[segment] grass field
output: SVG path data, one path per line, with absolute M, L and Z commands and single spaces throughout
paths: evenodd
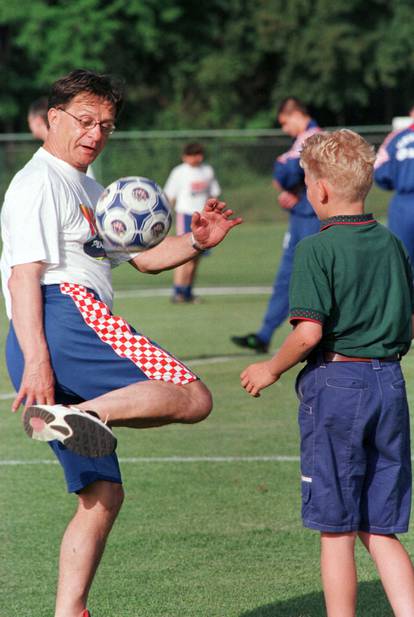
M 191 427 L 175 426 L 144 431 L 117 430 L 127 499 L 112 533 L 88 602 L 94 617 L 321 617 L 324 613 L 318 566 L 319 534 L 302 529 L 300 518 L 300 491 L 296 413 L 297 405 L 293 389 L 295 369 L 256 400 L 249 398 L 239 387 L 239 372 L 255 357 L 232 346 L 228 336 L 257 329 L 266 304 L 266 295 L 206 295 L 204 303 L 196 306 L 171 305 L 167 297 L 119 297 L 114 308 L 131 322 L 191 365 L 214 392 L 215 408 L 208 421 Z M 46 445 L 27 440 L 18 418 L 10 413 L 10 400 L 0 400 L 0 474 L 2 491 L 0 501 L 0 617 L 52 617 L 53 611 L 59 541 L 76 502 L 73 496 L 66 495 L 61 471 Z M 198 285 L 271 285 L 278 259 L 283 226 L 257 223 L 238 228 L 227 241 L 202 263 Z M 358 617 L 391 617 L 375 571 L 365 552 L 358 548 L 359 575 L 361 580 Z M 115 273 L 114 282 L 117 290 L 139 291 L 170 286 L 171 273 L 145 277 L 124 266 Z M 414 397 L 414 353 L 410 353 L 404 361 L 410 399 Z M 8 394 L 11 389 L 3 363 L 0 367 L 0 395 Z M 289 327 L 284 326 L 275 336 L 272 346 L 275 350 Z M 406 536 L 407 547 L 414 554 L 414 532 Z M 6 321 L 2 313 L 1 336 L 4 344 Z M 263 460 L 267 457 L 282 457 L 278 460 Z

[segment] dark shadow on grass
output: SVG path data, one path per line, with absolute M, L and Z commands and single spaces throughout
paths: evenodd
M 319 593 L 315 592 L 286 600 L 258 607 L 249 611 L 241 613 L 239 617 L 323 617 L 326 615 L 322 591 Z M 359 583 L 357 614 L 358 617 L 392 617 L 393 614 L 385 596 L 383 589 L 379 581 L 372 581 Z

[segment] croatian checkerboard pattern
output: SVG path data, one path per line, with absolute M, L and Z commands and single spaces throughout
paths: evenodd
M 157 347 L 145 336 L 132 332 L 130 326 L 122 317 L 113 315 L 105 303 L 95 298 L 93 294 L 80 284 L 62 283 L 60 289 L 62 293 L 71 297 L 79 310 L 86 324 L 93 329 L 102 341 L 111 346 L 115 353 L 121 357 L 129 359 L 150 379 L 165 381 L 180 385 L 184 385 L 196 380 L 196 376 L 183 364 L 163 350 Z

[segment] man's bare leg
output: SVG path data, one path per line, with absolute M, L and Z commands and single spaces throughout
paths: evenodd
M 207 418 L 212 408 L 212 400 L 210 392 L 201 381 L 194 381 L 186 385 L 176 385 L 169 382 L 154 380 L 148 380 L 121 388 L 77 405 L 80 410 L 96 412 L 102 420 L 112 426 L 124 426 L 132 428 L 144 428 L 155 427 L 177 422 L 182 423 L 195 423 Z
M 379 574 L 386 594 L 396 617 L 412 617 L 414 614 L 414 571 L 412 563 L 408 554 L 403 546 L 395 535 L 383 535 L 360 532 L 359 536 L 373 559 L 377 568 Z
M 122 504 L 123 498 L 123 490 L 120 484 L 103 481 L 97 481 L 80 492 L 77 511 L 67 527 L 62 540 L 59 565 L 59 575 L 55 617 L 80 617 L 86 606 L 88 593 L 105 547 L 106 540 Z
M 328 617 L 355 617 L 357 590 L 357 584 L 356 569 L 354 555 L 354 549 L 356 537 L 356 533 L 321 533 L 321 573 L 327 613 Z

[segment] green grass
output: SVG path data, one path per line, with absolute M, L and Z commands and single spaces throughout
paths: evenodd
M 300 486 L 298 462 L 198 462 L 179 463 L 139 462 L 122 464 L 127 499 L 110 537 L 105 554 L 89 597 L 93 617 L 318 617 L 324 615 L 318 567 L 319 534 L 302 528 L 300 518 Z M 199 359 L 194 368 L 214 393 L 214 412 L 205 422 L 191 427 L 175 426 L 143 431 L 118 429 L 120 457 L 298 455 L 297 402 L 292 388 L 297 369 L 292 370 L 258 399 L 251 399 L 239 388 L 239 372 L 255 357 L 232 346 L 229 335 L 255 330 L 265 309 L 266 296 L 239 296 L 209 296 L 198 306 L 171 305 L 166 297 L 116 300 L 116 310 L 139 328 L 185 360 Z M 53 613 L 59 541 L 75 505 L 75 497 L 66 494 L 61 470 L 56 464 L 0 465 L 1 496 L 0 501 L 0 617 L 50 617 Z M 283 233 L 282 226 L 248 224 L 234 231 L 232 237 L 201 264 L 199 285 L 244 285 L 271 284 Z M 48 446 L 26 439 L 18 417 L 10 413 L 10 401 L 0 401 L 0 460 L 54 460 Z M 358 549 L 360 588 L 359 617 L 392 617 L 375 571 L 364 550 Z M 124 266 L 114 274 L 117 289 L 170 285 L 171 273 L 147 278 Z M 413 403 L 414 352 L 404 360 L 410 399 Z M 11 391 L 3 364 L 0 369 L 0 393 Z M 289 328 L 285 325 L 276 335 L 271 347 L 276 348 Z M 410 552 L 414 553 L 414 532 L 408 533 L 405 540 Z M 6 322 L 3 314 L 1 334 L 4 343 Z M 224 356 L 223 361 L 207 362 L 217 356 Z

